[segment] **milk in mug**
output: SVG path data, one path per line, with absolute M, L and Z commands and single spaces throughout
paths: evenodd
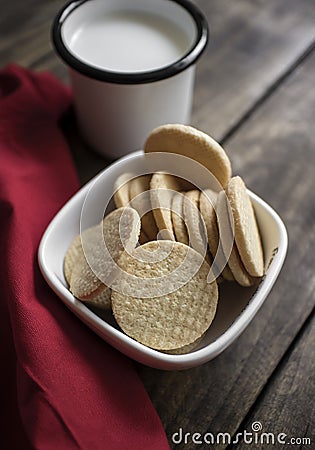
M 180 59 L 188 52 L 191 45 L 191 38 L 181 29 L 169 20 L 157 15 L 144 12 L 118 11 L 105 14 L 84 23 L 72 36 L 69 46 L 72 53 L 85 62 L 99 68 L 116 72 L 140 72 L 156 70 L 167 66 Z
M 69 68 L 70 79 L 74 95 L 74 103 L 81 134 L 93 149 L 109 158 L 116 158 L 143 147 L 146 138 L 153 128 L 165 123 L 189 123 L 193 92 L 195 63 L 205 48 L 208 38 L 208 26 L 203 14 L 194 3 L 188 0 L 73 0 L 66 4 L 55 18 L 52 35 L 55 48 Z

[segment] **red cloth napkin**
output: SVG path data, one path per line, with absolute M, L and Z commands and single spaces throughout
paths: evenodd
M 50 74 L 36 74 L 16 66 L 9 66 L 0 72 L 0 245 L 1 251 L 0 294 L 0 389 L 1 393 L 0 448 L 26 450 L 30 448 L 68 450 L 80 448 L 91 450 L 152 449 L 162 450 L 169 447 L 162 425 L 131 362 L 104 342 L 72 315 L 46 284 L 39 271 L 37 263 L 37 248 L 45 228 L 56 212 L 78 188 L 78 180 L 63 136 L 58 126 L 58 120 L 72 100 L 68 90 Z

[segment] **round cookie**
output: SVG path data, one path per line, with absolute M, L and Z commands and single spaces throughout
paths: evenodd
M 131 184 L 134 179 L 132 173 L 124 173 L 119 176 L 115 182 L 114 187 L 114 201 L 117 208 L 130 206 L 131 198 Z M 142 228 L 141 229 L 139 239 L 140 244 L 150 241 L 148 237 Z
M 114 201 L 117 208 L 119 208 L 129 206 L 130 198 L 130 182 L 133 176 L 132 174 L 128 173 L 122 173 L 117 179 L 114 184 Z
M 156 128 L 152 131 L 145 142 L 144 149 L 145 153 L 154 152 L 162 152 L 177 153 L 195 160 L 204 166 L 212 173 L 223 188 L 227 185 L 232 173 L 230 161 L 223 148 L 212 138 L 205 133 L 190 126 L 179 124 L 167 124 Z
M 213 259 L 216 258 L 219 262 L 223 256 L 224 257 L 222 248 L 219 244 L 219 233 L 218 228 L 216 211 L 217 193 L 210 189 L 206 189 L 201 192 L 199 201 L 199 205 L 200 211 L 204 221 L 206 227 L 208 243 L 211 254 Z M 233 281 L 234 279 L 233 275 L 227 264 L 225 266 L 222 272 L 223 278 L 228 281 Z M 219 255 L 217 255 L 217 251 L 220 251 Z
M 222 191 L 218 194 L 217 203 L 217 215 L 219 231 L 221 238 L 222 246 L 224 254 L 228 261 L 228 265 L 235 279 L 240 285 L 245 287 L 252 285 L 254 281 L 252 277 L 248 274 L 239 256 L 237 248 L 234 242 L 231 249 L 230 243 L 234 241 L 233 236 L 232 230 L 229 218 L 227 203 L 227 199 L 224 191 Z
M 143 175 L 138 177 L 134 178 L 130 181 L 130 185 L 129 192 L 130 196 L 131 206 L 136 209 L 141 218 L 142 228 L 144 232 L 145 236 L 147 236 L 148 240 L 156 240 L 156 238 L 158 231 L 153 214 L 151 209 L 150 192 L 149 193 L 150 185 L 151 175 Z
M 83 252 L 81 241 L 81 236 L 77 235 L 72 241 L 66 253 L 64 259 L 63 268 L 65 279 L 69 286 L 70 284 L 72 271 L 78 259 L 82 256 Z
M 81 300 L 86 300 L 91 299 L 102 293 L 102 292 L 106 287 L 98 278 L 92 270 L 86 260 L 82 244 L 82 238 L 86 241 L 93 241 L 97 235 L 98 236 L 101 224 L 85 230 L 81 235 L 76 236 L 70 245 L 65 256 L 64 265 L 64 270 L 65 276 L 69 284 L 69 290 L 74 296 Z
M 107 215 L 101 223 L 84 231 L 81 235 L 82 252 L 78 256 L 70 277 L 70 290 L 74 296 L 82 300 L 91 300 L 101 293 L 114 279 L 117 268 L 116 262 L 123 252 L 133 250 L 137 244 L 140 231 L 140 219 L 138 213 L 132 208 L 127 207 L 117 209 Z M 67 252 L 72 252 L 72 244 Z
M 190 344 L 184 346 L 180 348 L 167 351 L 164 351 L 165 353 L 177 355 L 189 353 L 196 349 L 196 348 L 201 342 L 205 335 L 205 332 L 203 335 L 199 337 L 196 341 Z
M 199 253 L 204 256 L 206 255 L 207 249 L 206 229 L 202 221 L 201 215 L 199 211 L 199 201 L 200 191 L 196 190 L 192 190 L 185 193 L 183 202 L 183 206 L 184 218 L 188 232 L 189 239 L 191 247 L 195 249 Z
M 177 241 L 188 245 L 189 241 L 189 236 L 188 238 L 187 230 L 183 216 L 183 206 L 184 194 L 179 192 L 175 193 L 172 199 L 172 204 L 171 206 L 172 212 L 171 214 L 173 227 Z
M 64 261 L 64 272 L 65 278 L 69 286 L 71 282 L 71 276 L 74 268 L 76 264 L 80 264 L 80 258 L 84 260 L 84 254 L 81 242 L 81 235 L 77 235 L 73 240 L 66 254 Z M 104 285 L 102 285 L 96 292 L 94 297 L 91 293 L 90 299 L 86 301 L 86 303 L 104 309 L 110 309 L 111 305 L 110 300 L 111 290 Z M 96 293 L 99 292 L 99 294 Z
M 119 266 L 139 283 L 138 297 L 129 296 L 123 291 L 129 287 L 122 282 L 117 291 L 112 291 L 112 307 L 115 319 L 125 333 L 145 345 L 160 350 L 175 350 L 197 341 L 209 327 L 215 315 L 218 297 L 218 290 L 216 281 L 208 285 L 207 278 L 210 267 L 197 252 L 184 244 L 171 241 L 153 241 L 135 249 L 132 254 L 123 254 L 119 260 Z M 164 279 L 172 280 L 178 276 L 177 268 L 182 265 L 183 261 L 192 268 L 199 267 L 193 276 L 181 283 L 181 287 L 166 294 L 157 297 L 149 296 L 148 288 L 153 294 L 155 281 L 163 285 Z M 150 262 L 150 252 L 158 257 L 158 261 Z M 142 253 L 148 254 L 148 260 L 142 260 Z M 184 271 L 179 271 L 179 276 L 183 275 Z M 140 288 L 143 282 L 145 287 Z M 141 295 L 145 292 L 146 296 Z
M 199 206 L 201 214 L 205 223 L 206 228 L 209 247 L 213 258 L 215 257 L 219 243 L 219 235 L 216 216 L 215 207 L 217 199 L 217 193 L 210 189 L 206 189 L 200 193 Z
M 177 178 L 169 174 L 162 172 L 157 172 L 152 175 L 150 183 L 150 194 L 151 204 L 155 221 L 161 236 L 164 239 L 175 240 L 171 211 L 172 199 L 175 191 L 181 191 L 181 186 Z
M 226 194 L 229 201 L 234 221 L 235 232 L 235 240 L 239 255 L 246 270 L 252 277 L 261 277 L 264 273 L 264 262 L 263 253 L 260 235 L 253 207 L 244 182 L 238 175 L 230 180 L 226 188 Z
M 100 309 L 109 310 L 111 309 L 111 289 L 106 287 L 105 288 L 100 294 L 99 294 L 93 298 L 84 302 L 85 303 L 91 306 L 96 307 Z

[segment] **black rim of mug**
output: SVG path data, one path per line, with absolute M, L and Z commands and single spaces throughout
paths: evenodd
M 169 78 L 183 71 L 190 66 L 194 64 L 206 48 L 209 36 L 209 30 L 207 21 L 203 14 L 196 5 L 187 0 L 167 0 L 178 4 L 184 8 L 193 18 L 197 29 L 197 34 L 195 42 L 187 53 L 183 57 L 171 64 L 160 69 L 156 70 L 134 73 L 110 71 L 92 66 L 77 58 L 69 50 L 62 38 L 62 26 L 69 15 L 77 8 L 88 1 L 94 0 L 71 0 L 59 11 L 54 20 L 52 27 L 52 41 L 55 48 L 60 57 L 72 68 L 84 75 L 97 80 L 118 84 L 136 84 L 149 83 Z

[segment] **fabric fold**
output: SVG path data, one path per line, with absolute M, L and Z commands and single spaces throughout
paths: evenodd
M 11 386 L 1 386 L 1 390 L 8 389 L 7 401 L 13 400 L 10 408 L 11 428 L 3 431 L 7 436 L 7 440 L 20 448 L 57 449 L 137 449 L 141 448 L 162 450 L 169 447 L 161 422 L 130 360 L 106 344 L 74 316 L 48 287 L 40 273 L 37 262 L 37 249 L 44 230 L 55 214 L 79 187 L 78 181 L 67 144 L 58 124 L 59 120 L 71 103 L 71 92 L 49 73 L 37 74 L 12 64 L 0 72 L 0 243 L 3 261 L 0 279 L 2 293 L 0 301 L 1 356 L 9 362 L 6 373 L 1 377 Z M 11 434 L 20 431 L 22 437 L 20 442 Z

